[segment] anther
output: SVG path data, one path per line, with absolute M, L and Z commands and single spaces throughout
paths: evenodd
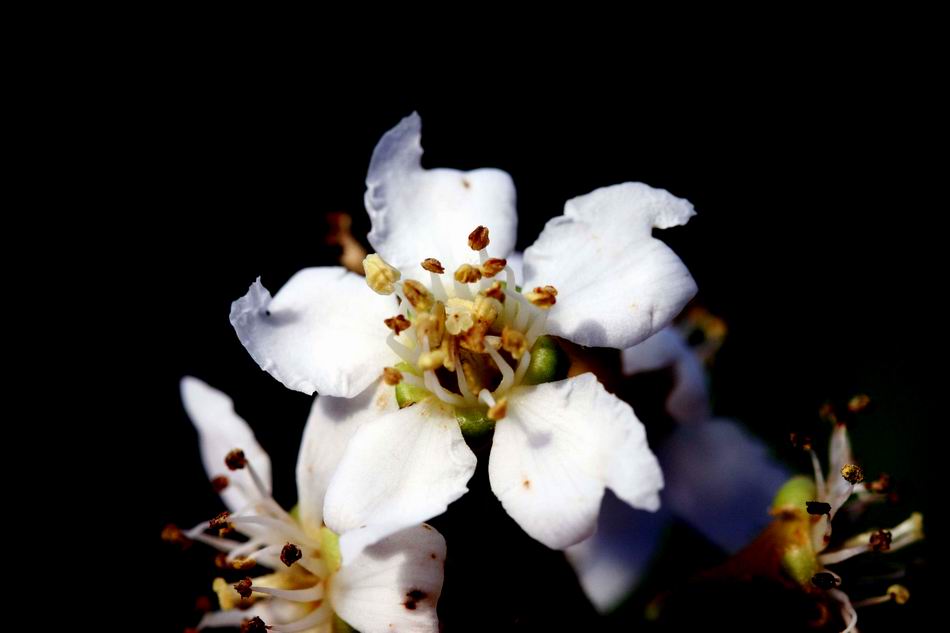
M 229 483 L 229 477 L 221 475 L 214 477 L 211 481 L 212 490 L 216 493 L 220 493 L 228 487 Z
M 244 599 L 248 599 L 252 594 L 252 581 L 250 577 L 246 577 L 233 585 L 236 592 Z
M 393 293 L 395 289 L 393 284 L 401 278 L 400 272 L 386 262 L 377 254 L 374 253 L 367 256 L 363 261 L 363 266 L 366 277 L 367 285 L 375 292 L 382 295 L 388 295 Z
M 838 421 L 834 406 L 829 402 L 825 402 L 819 409 L 819 417 L 824 420 L 831 423 L 837 423 Z
M 421 262 L 422 268 L 429 272 L 433 273 L 440 274 L 444 273 L 444 267 L 439 260 L 432 258 L 427 258 Z
M 475 251 L 479 251 L 487 247 L 490 243 L 489 236 L 489 230 L 484 226 L 479 225 L 468 235 L 468 244 L 471 249 Z
M 454 276 L 455 280 L 461 283 L 473 283 L 479 281 L 482 276 L 482 272 L 477 268 L 469 264 L 463 264 L 455 271 Z
M 302 558 L 302 552 L 295 544 L 287 542 L 283 547 L 280 554 L 280 559 L 288 568 L 296 562 Z
M 850 413 L 857 413 L 863 411 L 870 403 L 870 398 L 865 394 L 859 394 L 852 397 L 849 401 L 847 407 Z
M 427 311 L 433 306 L 434 298 L 431 292 L 420 283 L 414 280 L 406 280 L 402 286 L 404 292 L 407 300 L 413 308 L 419 311 Z
M 520 360 L 524 353 L 528 351 L 527 339 L 523 333 L 505 325 L 502 332 L 501 342 L 502 348 L 510 353 L 515 360 Z
M 899 605 L 906 604 L 910 598 L 910 593 L 907 588 L 898 584 L 889 586 L 886 593 Z
M 226 511 L 219 514 L 209 521 L 209 529 L 217 529 L 220 535 L 222 536 L 234 530 L 233 524 L 229 521 L 230 513 Z
M 826 571 L 820 572 L 814 575 L 811 580 L 812 584 L 820 589 L 827 590 L 837 587 L 840 583 L 840 578 L 834 574 Z
M 862 482 L 864 479 L 864 474 L 862 469 L 858 466 L 854 464 L 846 464 L 841 469 L 841 476 L 847 481 L 852 484 L 856 484 Z
M 241 625 L 240 629 L 240 633 L 267 633 L 268 627 L 259 616 L 253 618 L 244 620 Z
M 161 533 L 161 539 L 165 542 L 172 543 L 178 545 L 184 549 L 191 545 L 192 541 L 174 524 L 167 524 L 163 529 Z
M 536 306 L 543 309 L 548 309 L 556 303 L 557 290 L 552 286 L 545 286 L 543 287 L 537 287 L 532 291 L 524 295 L 526 299 Z
M 501 398 L 493 405 L 489 409 L 487 413 L 487 417 L 492 420 L 497 421 L 503 419 L 507 413 L 507 398 Z
M 420 355 L 418 363 L 419 368 L 424 371 L 434 370 L 443 365 L 446 355 L 441 349 L 427 352 Z
M 503 288 L 502 287 L 501 283 L 496 281 L 485 291 L 485 295 L 488 297 L 496 300 L 503 304 L 506 300 L 506 296 Z
M 807 435 L 795 432 L 789 434 L 789 440 L 793 447 L 798 448 L 804 451 L 810 451 L 812 448 L 812 438 Z
M 806 501 L 806 510 L 809 515 L 823 515 L 830 514 L 831 510 L 831 505 L 828 503 L 817 501 Z
M 399 370 L 392 367 L 385 367 L 383 370 L 383 381 L 390 386 L 397 386 L 403 379 L 403 375 Z
M 506 267 L 507 263 L 506 259 L 498 258 L 490 258 L 481 264 L 480 271 L 484 277 L 489 278 L 493 277 L 500 272 Z
M 867 483 L 866 486 L 869 491 L 876 493 L 885 493 L 889 491 L 891 487 L 891 477 L 886 473 L 882 473 L 877 480 Z
M 385 325 L 390 329 L 398 336 L 403 331 L 411 327 L 411 322 L 404 316 L 400 314 L 384 320 Z
M 435 305 L 433 312 L 422 312 L 418 314 L 415 322 L 417 337 L 421 343 L 424 338 L 428 340 L 431 349 L 440 346 L 445 332 L 445 306 L 440 302 Z
M 869 546 L 872 551 L 879 552 L 887 551 L 890 549 L 892 540 L 892 535 L 890 531 L 886 530 L 880 530 L 871 535 L 869 542 Z
M 233 471 L 245 468 L 247 464 L 247 460 L 242 449 L 232 449 L 226 456 L 224 461 L 228 468 Z

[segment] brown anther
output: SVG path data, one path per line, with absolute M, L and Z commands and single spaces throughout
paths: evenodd
M 256 617 L 244 620 L 241 625 L 240 629 L 240 633 L 267 633 L 269 628 L 260 617 Z
M 877 480 L 866 484 L 867 489 L 872 492 L 881 494 L 889 492 L 892 484 L 890 475 L 886 473 L 882 473 Z
M 227 553 L 223 552 L 220 552 L 215 555 L 214 563 L 217 568 L 222 569 L 231 569 L 231 565 L 227 557 Z
M 809 435 L 793 432 L 789 436 L 789 440 L 793 447 L 802 449 L 804 451 L 810 451 L 812 448 L 812 439 Z
M 445 270 L 443 266 L 439 260 L 432 258 L 427 258 L 421 262 L 422 268 L 430 272 L 438 274 L 443 274 Z
M 520 360 L 528 350 L 527 339 L 523 333 L 506 325 L 503 329 L 501 339 L 501 344 L 502 348 L 510 353 L 515 360 Z
M 886 530 L 879 530 L 872 534 L 869 539 L 869 545 L 872 551 L 879 552 L 889 551 L 892 540 L 892 535 L 890 531 Z
M 384 320 L 385 325 L 394 332 L 397 336 L 403 331 L 411 327 L 411 322 L 404 316 L 400 314 Z
M 901 605 L 906 604 L 910 598 L 910 593 L 908 589 L 902 585 L 896 584 L 888 587 L 887 594 L 893 599 L 896 604 Z
M 190 546 L 192 542 L 175 524 L 168 524 L 162 529 L 161 538 L 164 542 L 171 543 L 178 545 L 184 549 Z
M 829 503 L 817 501 L 806 501 L 806 510 L 809 515 L 823 515 L 830 514 L 831 510 L 831 506 Z
M 489 278 L 493 277 L 500 272 L 506 267 L 507 263 L 506 259 L 498 258 L 491 258 L 483 262 L 480 268 L 480 272 L 484 277 Z
M 446 355 L 443 361 L 443 365 L 449 372 L 455 372 L 458 354 L 458 343 L 456 337 L 448 335 L 443 339 L 440 349 Z
M 864 479 L 864 474 L 862 469 L 858 466 L 854 464 L 846 464 L 841 469 L 840 473 L 845 480 L 852 484 L 856 484 L 862 482 Z
M 390 386 L 397 386 L 403 379 L 403 375 L 398 369 L 391 367 L 385 367 L 383 370 L 383 381 Z
M 504 303 L 506 299 L 505 293 L 501 283 L 496 281 L 485 291 L 485 295 L 490 298 L 494 299 L 500 302 L 500 303 Z
M 295 544 L 287 542 L 283 547 L 280 554 L 280 559 L 288 568 L 296 562 L 302 558 L 302 552 Z
M 461 348 L 472 352 L 481 353 L 485 353 L 485 336 L 490 326 L 491 325 L 479 319 L 474 326 L 463 332 L 458 337 L 459 344 Z
M 219 536 L 225 536 L 234 530 L 234 526 L 228 519 L 230 513 L 226 511 L 221 513 L 209 521 L 209 529 L 217 529 Z
M 837 423 L 838 421 L 834 406 L 828 401 L 821 406 L 819 410 L 819 414 L 820 418 L 826 421 L 833 423 Z
M 348 214 L 340 212 L 333 212 L 326 215 L 329 227 L 326 242 L 332 245 L 338 245 L 341 249 L 339 260 L 344 267 L 358 274 L 365 274 L 362 263 L 367 254 L 366 250 L 352 234 L 351 230 L 352 224 L 352 218 Z
M 256 566 L 257 564 L 255 560 L 250 558 L 236 558 L 231 560 L 229 564 L 232 569 L 239 570 L 247 570 L 252 568 Z
M 479 281 L 482 276 L 482 272 L 477 268 L 469 264 L 463 264 L 455 271 L 454 276 L 455 280 L 461 283 L 473 283 Z
M 232 449 L 226 456 L 224 461 L 227 467 L 232 471 L 242 469 L 247 465 L 247 460 L 242 449 Z
M 557 290 L 552 286 L 546 286 L 542 287 L 537 287 L 532 291 L 524 295 L 531 303 L 540 308 L 544 309 L 548 309 L 556 303 Z
M 432 294 L 420 283 L 414 280 L 406 280 L 403 284 L 403 290 L 408 301 L 413 308 L 418 311 L 428 311 L 433 306 L 434 298 Z
M 487 247 L 490 243 L 489 236 L 489 230 L 484 226 L 479 225 L 468 235 L 468 245 L 472 250 L 479 251 Z
M 244 599 L 250 598 L 252 591 L 252 580 L 249 576 L 244 578 L 233 585 L 236 592 Z
M 837 587 L 840 583 L 840 578 L 829 572 L 819 572 L 813 576 L 811 580 L 812 584 L 820 589 L 827 590 Z
M 870 403 L 870 398 L 865 394 L 859 394 L 852 397 L 849 401 L 847 407 L 850 413 L 857 413 L 863 411 Z
M 507 398 L 503 398 L 495 402 L 497 403 L 488 409 L 487 416 L 490 420 L 497 421 L 503 419 L 507 413 Z
M 223 475 L 219 475 L 211 479 L 211 484 L 212 488 L 215 493 L 220 493 L 228 487 L 229 483 L 229 478 Z

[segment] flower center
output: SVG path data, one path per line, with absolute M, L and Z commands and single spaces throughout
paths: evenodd
M 481 225 L 469 234 L 468 245 L 479 254 L 479 264 L 462 264 L 448 279 L 441 261 L 430 257 L 420 263 L 429 276 L 429 284 L 412 279 L 401 280 L 401 274 L 373 253 L 364 262 L 368 285 L 379 294 L 395 293 L 400 299 L 400 313 L 385 321 L 391 330 L 386 343 L 404 361 L 396 367 L 384 369 L 384 380 L 391 385 L 403 383 L 425 392 L 454 407 L 485 407 L 490 420 L 498 420 L 505 416 L 507 393 L 522 382 L 531 362 L 531 348 L 544 332 L 548 310 L 556 301 L 557 290 L 547 285 L 523 294 L 517 287 L 514 272 L 505 259 L 491 257 L 487 250 L 489 243 L 489 230 Z M 504 272 L 504 280 L 497 279 Z

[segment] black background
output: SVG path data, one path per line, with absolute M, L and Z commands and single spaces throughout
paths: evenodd
M 357 90 L 310 75 L 251 64 L 236 69 L 204 59 L 167 68 L 156 62 L 110 105 L 115 115 L 105 145 L 114 155 L 114 186 L 127 207 L 121 235 L 102 252 L 104 281 L 125 315 L 109 324 L 120 388 L 103 428 L 111 442 L 135 438 L 136 477 L 112 476 L 109 483 L 136 514 L 134 552 L 141 552 L 150 601 L 158 601 L 143 627 L 174 632 L 195 622 L 194 598 L 209 593 L 213 555 L 197 546 L 182 554 L 158 541 L 165 523 L 191 526 L 221 510 L 200 465 L 196 440 L 178 399 L 178 378 L 192 373 L 230 394 L 273 458 L 278 500 L 294 503 L 293 463 L 310 398 L 287 390 L 260 370 L 240 345 L 227 320 L 229 306 L 259 274 L 272 291 L 303 266 L 334 264 L 335 252 L 324 244 L 326 212 L 351 212 L 360 238 L 369 228 L 362 212 L 363 178 L 378 136 L 414 109 L 422 114 L 425 167 L 498 167 L 511 173 L 518 190 L 519 249 L 529 246 L 547 219 L 559 214 L 566 199 L 605 185 L 636 179 L 692 200 L 699 214 L 686 226 L 661 233 L 685 261 L 699 284 L 701 302 L 727 321 L 730 334 L 714 369 L 715 412 L 743 420 L 778 448 L 790 432 L 812 424 L 821 401 L 867 391 L 876 403 L 868 423 L 855 429 L 855 443 L 872 471 L 889 471 L 906 483 L 903 510 L 932 508 L 926 492 L 930 441 L 937 412 L 928 405 L 928 360 L 942 334 L 942 313 L 934 304 L 942 289 L 931 277 L 938 254 L 927 243 L 938 213 L 937 202 L 922 195 L 931 173 L 920 151 L 927 143 L 927 86 L 918 78 L 874 64 L 741 72 L 725 67 L 659 77 L 642 69 L 561 77 L 539 86 L 529 75 L 512 88 L 460 68 L 446 90 L 436 81 L 422 88 L 394 88 L 400 69 Z M 608 620 L 597 620 L 562 558 L 524 536 L 496 505 L 480 469 L 471 492 L 436 524 L 448 538 L 450 557 L 440 612 L 445 630 L 628 630 L 648 596 Z M 684 526 L 675 528 L 677 548 L 665 554 L 657 573 L 659 587 L 719 557 Z M 924 580 L 913 586 L 914 601 L 902 611 L 888 605 L 862 613 L 862 631 L 919 620 L 934 588 Z M 731 616 L 761 613 L 737 599 Z M 918 561 L 917 574 L 927 580 L 930 570 Z

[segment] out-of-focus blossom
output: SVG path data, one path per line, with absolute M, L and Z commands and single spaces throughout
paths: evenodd
M 327 481 L 338 460 L 339 451 L 353 432 L 353 419 L 341 424 L 331 403 L 317 400 L 312 409 L 303 436 L 297 467 L 299 502 L 295 513 L 287 513 L 271 496 L 271 463 L 246 422 L 235 413 L 230 398 L 197 379 L 186 377 L 181 384 L 181 396 L 187 413 L 198 431 L 202 458 L 207 473 L 230 511 L 175 537 L 201 541 L 221 551 L 220 565 L 231 570 L 271 569 L 271 573 L 246 577 L 233 585 L 218 577 L 214 585 L 222 609 L 205 615 L 197 628 L 241 626 L 243 631 L 329 633 L 336 616 L 364 633 L 391 631 L 437 632 L 436 606 L 442 589 L 445 542 L 441 535 L 427 524 L 409 527 L 391 535 L 345 561 L 341 561 L 336 535 L 322 524 L 322 509 Z M 366 416 L 371 415 L 374 407 L 385 407 L 385 402 L 367 403 Z M 392 393 L 373 394 L 379 400 L 392 399 Z M 225 537 L 233 533 L 247 538 L 241 541 Z
M 231 319 L 239 338 L 261 367 L 290 388 L 327 397 L 355 399 L 340 406 L 341 416 L 361 415 L 365 392 L 379 389 L 379 377 L 396 390 L 403 408 L 362 424 L 348 444 L 326 494 L 326 525 L 340 533 L 344 561 L 369 543 L 434 516 L 465 492 L 477 460 L 462 437 L 495 428 L 489 470 L 492 488 L 507 511 L 528 534 L 552 548 L 565 548 L 591 535 L 606 487 L 631 506 L 656 511 L 663 477 L 632 407 L 606 391 L 592 374 L 555 381 L 556 350 L 547 333 L 584 345 L 623 349 L 644 340 L 666 326 L 697 290 L 682 261 L 662 242 L 651 231 L 685 224 L 695 212 L 689 202 L 636 182 L 603 188 L 566 202 L 564 214 L 549 221 L 535 244 L 525 251 L 523 291 L 506 259 L 514 247 L 517 221 L 512 179 L 500 170 L 422 169 L 421 120 L 413 114 L 383 136 L 374 152 L 369 169 L 365 202 L 373 226 L 368 239 L 377 252 L 364 260 L 365 280 L 338 267 L 301 270 L 273 297 L 258 281 L 232 306 Z

